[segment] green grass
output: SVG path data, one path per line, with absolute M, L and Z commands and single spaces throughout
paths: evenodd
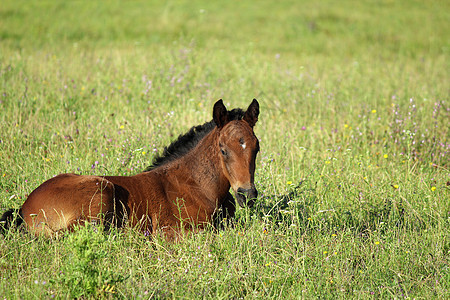
M 192 126 L 211 120 L 213 102 L 222 97 L 229 108 L 247 106 L 254 97 L 261 103 L 261 117 L 255 129 L 262 148 L 257 160 L 256 183 L 260 196 L 254 209 L 238 209 L 235 227 L 218 232 L 208 230 L 187 236 L 175 244 L 156 238 L 153 242 L 129 228 L 106 236 L 90 228 L 81 229 L 72 236 L 56 240 L 36 239 L 15 230 L 0 238 L 0 296 L 8 299 L 23 298 L 74 297 L 83 293 L 72 288 L 78 279 L 87 297 L 150 298 L 404 298 L 450 298 L 450 251 L 449 150 L 450 6 L 448 1 L 363 1 L 284 1 L 280 3 L 240 1 L 168 1 L 161 4 L 156 1 L 3 1 L 0 10 L 0 196 L 1 210 L 20 207 L 27 195 L 48 178 L 60 173 L 133 175 L 147 167 L 156 153 Z

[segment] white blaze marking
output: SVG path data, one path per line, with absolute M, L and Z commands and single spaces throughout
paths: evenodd
M 244 149 L 246 149 L 246 144 L 244 143 L 240 145 L 242 146 L 241 147 Z

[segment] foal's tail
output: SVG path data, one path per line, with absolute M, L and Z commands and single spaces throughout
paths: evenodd
M 9 228 L 16 227 L 20 226 L 23 222 L 23 218 L 22 216 L 21 209 L 10 209 L 7 211 L 1 216 L 0 221 L 0 234 L 6 235 L 5 234 Z

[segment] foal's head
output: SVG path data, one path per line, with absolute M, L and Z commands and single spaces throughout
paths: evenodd
M 253 128 L 258 120 L 259 110 L 259 104 L 255 98 L 244 114 L 242 120 L 229 120 L 228 116 L 228 112 L 221 99 L 216 102 L 213 109 L 213 119 L 216 124 L 219 131 L 218 146 L 220 151 L 219 156 L 222 169 L 231 186 L 235 193 L 238 203 L 242 208 L 246 204 L 251 208 L 258 193 L 254 184 L 255 162 L 256 157 L 259 150 L 259 143 L 257 138 L 254 133 Z

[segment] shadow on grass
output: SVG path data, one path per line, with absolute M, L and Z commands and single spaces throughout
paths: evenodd
M 252 216 L 279 228 L 287 227 L 294 224 L 307 232 L 313 230 L 322 230 L 327 232 L 345 229 L 351 229 L 358 235 L 363 235 L 372 231 L 377 231 L 384 233 L 395 228 L 399 230 L 421 230 L 437 224 L 438 220 L 428 215 L 419 213 L 410 207 L 407 201 L 401 198 L 385 198 L 376 203 L 357 203 L 357 199 L 344 205 L 332 207 L 328 209 L 320 209 L 319 203 L 320 197 L 314 186 L 307 186 L 304 181 L 300 181 L 297 185 L 291 188 L 287 193 L 279 195 L 264 195 L 259 198 L 251 212 Z M 245 220 L 241 217 L 236 217 L 236 222 L 241 223 Z

